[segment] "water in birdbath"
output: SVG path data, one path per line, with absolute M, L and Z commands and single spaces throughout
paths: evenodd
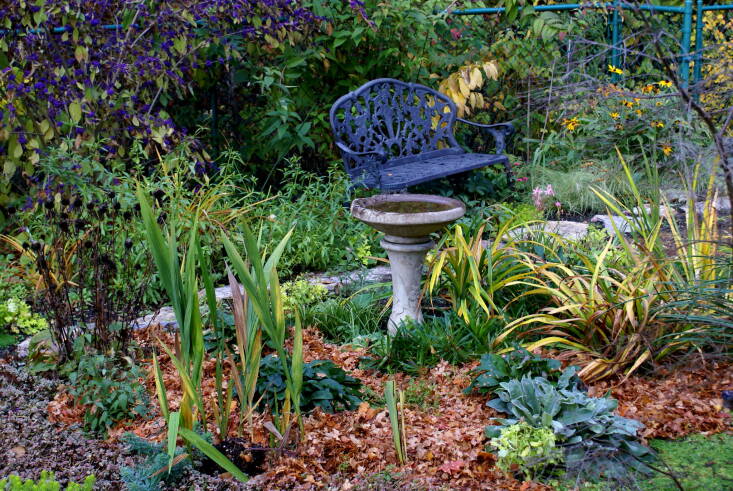
M 451 209 L 451 205 L 443 203 L 438 203 L 427 201 L 384 201 L 372 204 L 368 207 L 371 209 L 377 211 L 389 213 L 405 213 L 409 214 L 414 213 L 420 213 L 444 211 Z

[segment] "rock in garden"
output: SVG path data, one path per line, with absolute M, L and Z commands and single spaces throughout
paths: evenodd
M 674 217 L 676 213 L 675 209 L 668 205 L 667 206 L 663 205 L 659 205 L 659 215 L 662 216 L 668 215 Z M 643 207 L 645 213 L 650 214 L 651 212 L 651 205 L 645 204 Z M 634 207 L 631 212 L 635 215 L 640 215 L 641 207 Z
M 610 234 L 615 234 L 614 225 L 621 233 L 626 233 L 630 232 L 630 227 L 627 221 L 627 218 L 619 216 L 602 215 L 598 214 L 591 218 L 590 222 L 593 224 L 598 224 L 603 226 Z
M 669 203 L 686 203 L 688 199 L 688 194 L 686 191 L 678 189 L 667 189 L 659 191 L 665 198 Z
M 730 201 L 728 200 L 727 196 L 720 196 L 713 201 L 713 206 L 718 213 L 729 213 L 731 209 Z M 699 202 L 695 202 L 695 210 L 697 214 L 703 214 L 705 209 L 705 204 L 704 200 Z M 688 206 L 682 206 L 681 208 L 683 212 L 687 213 L 689 208 Z
M 542 231 L 558 235 L 568 240 L 578 240 L 583 238 L 587 235 L 588 229 L 588 224 L 580 222 L 568 221 L 546 221 L 546 222 L 516 229 L 511 231 L 502 239 L 506 241 L 513 239 L 526 239 L 532 236 L 534 233 Z

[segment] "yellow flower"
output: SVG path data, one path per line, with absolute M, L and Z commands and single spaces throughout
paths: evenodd
M 662 106 L 662 102 L 660 101 L 659 101 L 655 103 L 657 107 L 658 107 Z
M 662 128 L 665 126 L 663 122 L 659 121 L 652 121 L 651 124 L 652 127 L 661 128 Z
M 672 147 L 671 146 L 667 144 L 663 144 L 662 146 L 662 150 L 665 155 L 665 156 L 669 156 L 673 151 Z
M 635 111 L 638 116 L 642 116 L 643 111 L 640 109 L 638 109 Z
M 568 119 L 566 118 L 561 121 L 561 123 L 567 130 L 572 132 L 573 131 L 579 126 L 579 121 L 577 117 L 575 117 Z
M 672 87 L 672 83 L 668 81 L 664 80 L 660 81 L 658 83 L 661 87 L 665 87 L 667 88 Z
M 621 115 L 617 112 L 613 112 L 609 114 L 614 119 L 618 119 L 620 116 Z
M 609 64 L 608 67 L 608 71 L 611 73 L 622 75 L 624 74 L 623 70 L 619 68 Z
M 632 108 L 634 105 L 634 103 L 625 99 L 621 101 L 621 103 L 622 105 L 628 108 Z

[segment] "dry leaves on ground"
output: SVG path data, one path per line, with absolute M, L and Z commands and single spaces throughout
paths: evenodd
M 431 404 L 422 406 L 408 406 L 404 412 L 408 461 L 403 467 L 397 464 L 387 410 L 364 403 L 356 411 L 328 414 L 319 410 L 305 416 L 305 434 L 296 454 L 289 454 L 268 461 L 265 474 L 256 479 L 260 485 L 273 488 L 317 489 L 323 487 L 349 489 L 360 477 L 388 471 L 404 480 L 430 489 L 448 485 L 452 489 L 502 489 L 515 490 L 546 489 L 542 484 L 519 482 L 506 476 L 494 466 L 494 455 L 485 451 L 484 427 L 496 413 L 485 405 L 486 397 L 464 395 L 463 390 L 470 381 L 469 372 L 477 363 L 456 367 L 443 362 L 422 374 L 418 379 L 432 389 Z M 709 364 L 705 367 L 664 372 L 655 377 L 634 376 L 615 387 L 609 382 L 594 384 L 590 389 L 592 395 L 601 395 L 610 389 L 619 402 L 619 414 L 644 422 L 643 438 L 677 438 L 692 432 L 720 432 L 728 428 L 730 418 L 720 408 L 720 390 L 733 386 L 728 365 Z M 332 345 L 324 342 L 318 330 L 311 328 L 304 331 L 304 360 L 331 359 L 377 394 L 382 394 L 385 381 L 393 378 L 401 389 L 406 389 L 413 378 L 403 374 L 388 375 L 359 368 L 359 360 L 367 354 L 364 348 Z M 140 436 L 157 439 L 164 437 L 165 424 L 156 408 L 153 420 L 122 424 L 110 432 L 113 439 L 130 429 Z M 168 357 L 163 353 L 159 359 L 171 407 L 176 408 L 181 397 L 180 381 Z M 49 407 L 49 412 L 57 421 L 70 422 L 83 416 L 63 393 Z M 215 398 L 213 379 L 213 360 L 205 362 L 205 398 L 207 406 L 211 406 Z M 254 443 L 268 445 L 268 436 L 262 426 L 270 416 L 257 414 Z M 138 341 L 152 346 L 157 338 L 171 345 L 173 337 L 157 331 L 154 335 L 143 331 L 138 334 Z M 151 369 L 145 386 L 155 401 L 155 389 Z M 230 428 L 234 430 L 238 422 L 234 411 Z

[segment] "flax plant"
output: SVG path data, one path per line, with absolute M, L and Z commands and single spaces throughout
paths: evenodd
M 291 229 L 273 251 L 269 258 L 261 257 L 255 237 L 249 228 L 244 225 L 243 230 L 246 262 L 239 253 L 236 246 L 223 233 L 221 237 L 231 265 L 247 295 L 248 303 L 256 315 L 260 326 L 275 350 L 282 365 L 286 380 L 286 397 L 282 415 L 282 429 L 290 427 L 290 409 L 294 411 L 297 422 L 302 432 L 303 430 L 300 407 L 300 398 L 303 382 L 303 340 L 300 320 L 297 314 L 293 334 L 292 356 L 289 357 L 285 347 L 287 331 L 282 292 L 277 273 L 276 266 L 293 231 Z
M 532 288 L 523 295 L 549 296 L 554 306 L 511 322 L 494 342 L 497 348 L 511 336 L 517 334 L 525 338 L 539 336 L 536 340 L 525 345 L 529 350 L 550 345 L 576 352 L 585 363 L 579 375 L 589 382 L 620 374 L 627 377 L 647 363 L 660 361 L 668 357 L 698 351 L 704 346 L 730 342 L 731 336 L 725 332 L 731 323 L 724 316 L 731 311 L 730 266 L 720 267 L 716 209 L 713 204 L 716 197 L 711 176 L 701 218 L 698 219 L 692 198 L 688 201 L 687 236 L 682 235 L 667 203 L 661 197 L 661 211 L 658 199 L 645 200 L 635 185 L 628 165 L 619 154 L 636 207 L 631 208 L 612 196 L 597 189 L 593 190 L 613 214 L 623 218 L 632 236 L 632 241 L 614 224 L 615 237 L 633 264 L 624 272 L 609 267 L 606 260 L 613 241 L 612 237 L 598 258 L 579 253 L 583 266 L 573 269 L 559 262 L 542 262 L 528 256 L 524 259 L 532 272 L 524 283 Z M 659 234 L 666 219 L 676 246 L 676 254 L 668 257 Z M 697 184 L 698 168 L 692 186 Z
M 168 437 L 169 471 L 174 462 L 177 440 L 179 436 L 198 449 L 243 483 L 248 480 L 248 476 L 193 430 L 198 422 L 206 431 L 207 421 L 202 389 L 203 363 L 205 352 L 203 337 L 203 324 L 199 306 L 197 269 L 199 265 L 208 265 L 197 239 L 198 227 L 196 218 L 190 228 L 183 263 L 180 262 L 175 217 L 170 220 L 167 235 L 163 234 L 152 209 L 141 188 L 137 192 L 148 243 L 162 283 L 170 300 L 176 316 L 179 332 L 176 336 L 174 352 L 161 342 L 163 348 L 169 356 L 181 380 L 183 395 L 178 411 L 172 412 L 169 407 L 164 383 L 157 356 L 153 358 L 157 392 L 162 414 L 168 426 Z M 202 273 L 210 308 L 215 306 L 215 297 L 212 303 L 213 287 L 209 274 L 206 270 Z M 221 408 L 225 413 L 229 408 Z M 220 429 L 224 424 L 220 421 Z M 210 314 L 215 315 L 215 310 Z
M 228 278 L 232 296 L 236 341 L 241 367 L 232 353 L 228 351 L 228 358 L 233 373 L 239 399 L 240 417 L 240 434 L 243 421 L 247 419 L 251 440 L 253 437 L 253 429 L 252 416 L 256 405 L 254 400 L 255 396 L 262 350 L 262 329 L 257 318 L 254 314 L 252 305 L 246 292 L 241 292 L 239 284 L 229 269 Z
M 497 348 L 511 335 L 522 330 L 521 337 L 540 336 L 539 340 L 530 343 L 525 347 L 530 351 L 543 346 L 555 345 L 581 353 L 588 361 L 578 375 L 589 381 L 598 380 L 620 372 L 629 375 L 645 362 L 665 356 L 674 347 L 658 347 L 656 341 L 673 327 L 658 320 L 653 310 L 656 305 L 669 297 L 656 288 L 667 281 L 653 264 L 637 264 L 626 274 L 608 267 L 605 261 L 613 241 L 609 241 L 597 260 L 579 253 L 586 270 L 574 270 L 560 263 L 537 263 L 530 260 L 527 264 L 532 270 L 531 276 L 524 284 L 532 288 L 522 296 L 540 295 L 549 297 L 554 305 L 538 313 L 522 317 L 510 323 L 494 342 Z
M 679 282 L 685 282 L 690 285 L 704 284 L 708 287 L 724 286 L 725 282 L 730 279 L 730 270 L 720 267 L 719 255 L 721 251 L 720 237 L 718 227 L 718 214 L 715 204 L 718 197 L 715 185 L 715 168 L 711 171 L 707 185 L 706 198 L 699 217 L 695 205 L 693 195 L 699 181 L 700 164 L 694 169 L 692 182 L 689 184 L 687 206 L 685 217 L 686 233 L 683 235 L 676 221 L 670 217 L 666 217 L 675 244 L 677 257 L 674 263 Z
M 404 392 L 397 390 L 394 380 L 390 380 L 385 383 L 384 393 L 386 406 L 388 410 L 395 451 L 400 465 L 404 465 L 407 461 L 406 448 L 406 440 L 404 416 Z
M 513 220 L 509 220 L 498 229 L 496 238 L 488 248 L 482 242 L 484 227 L 483 225 L 472 238 L 466 239 L 460 226 L 454 227 L 453 232 L 447 235 L 445 240 L 450 246 L 445 248 L 430 262 L 427 289 L 432 296 L 436 291 L 445 289 L 453 310 L 467 322 L 471 322 L 472 305 L 477 304 L 489 318 L 500 314 L 502 310 L 499 294 L 506 287 L 512 285 L 526 277 L 528 270 L 520 259 L 521 255 L 515 247 L 518 224 Z

